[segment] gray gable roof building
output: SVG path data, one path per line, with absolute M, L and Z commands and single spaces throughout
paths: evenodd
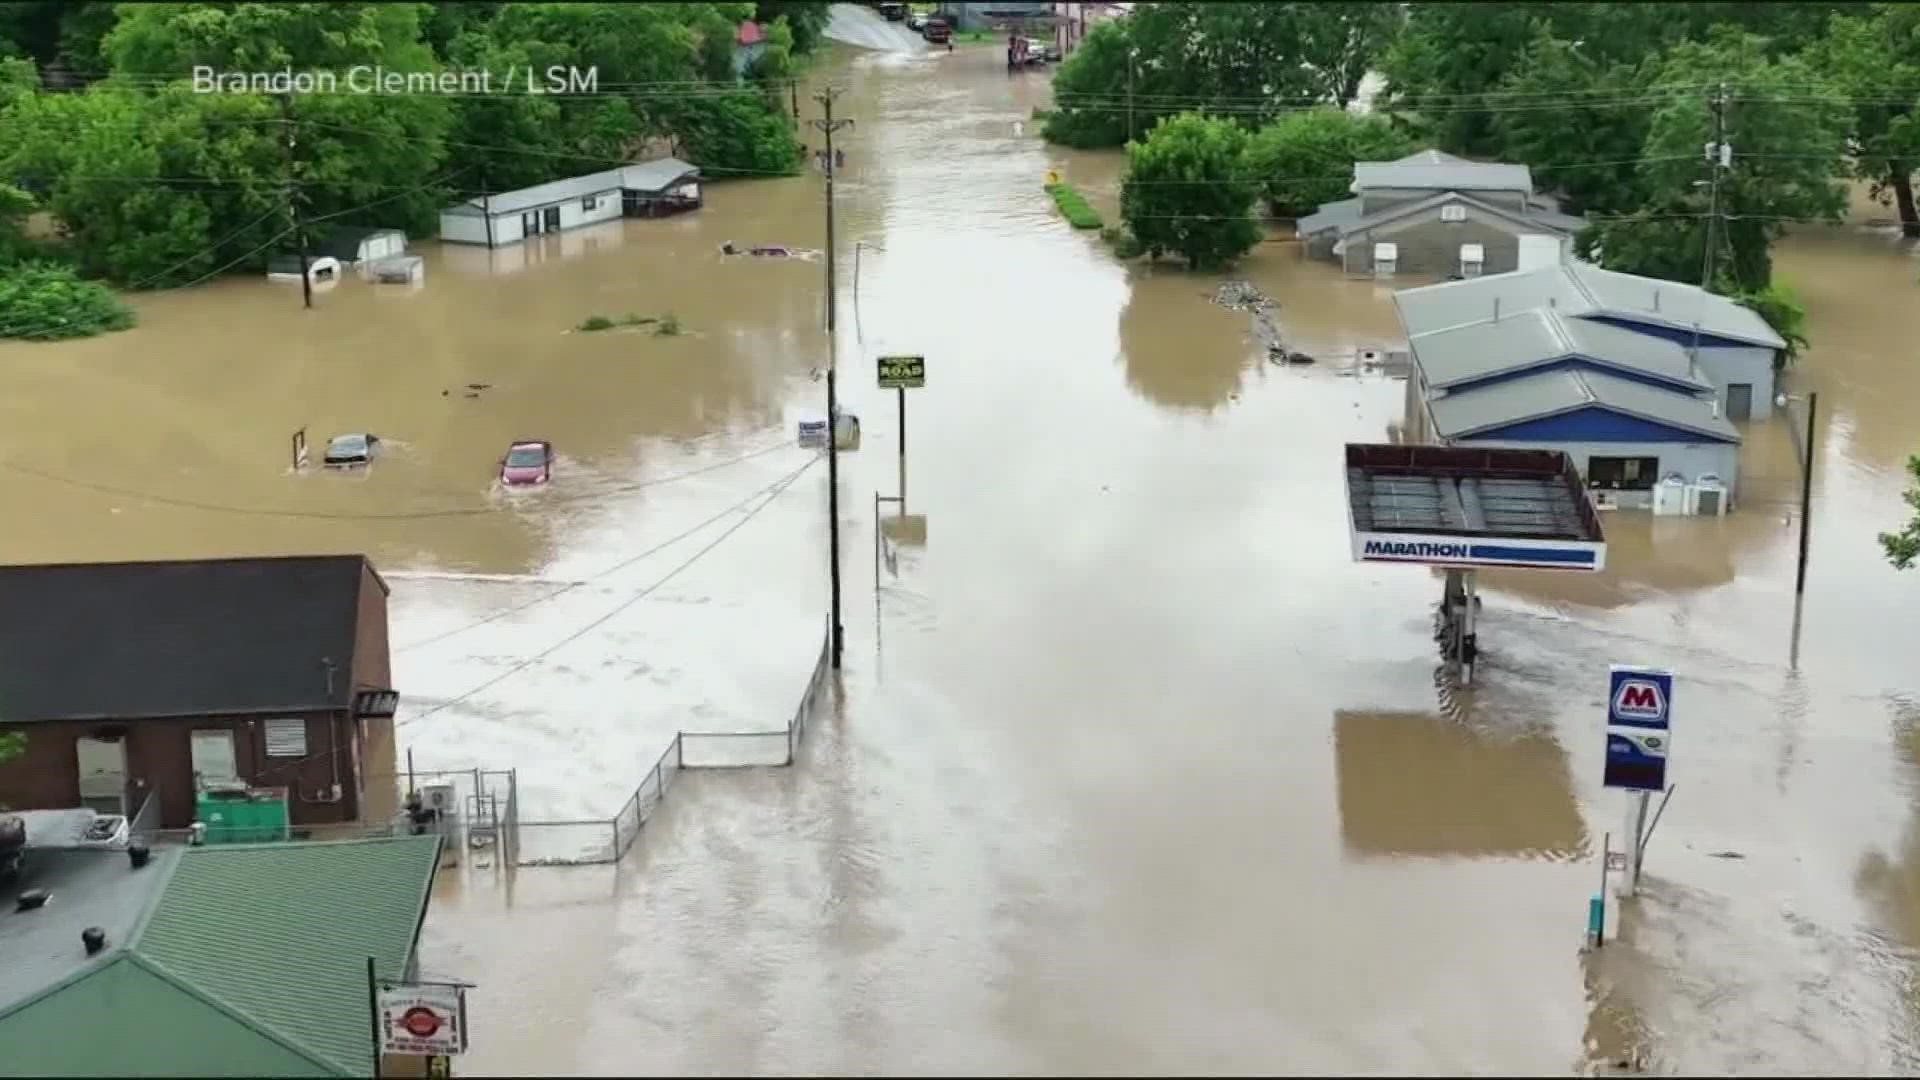
M 443 214 L 482 216 L 483 209 L 497 216 L 517 213 L 604 193 L 631 190 L 651 194 L 663 191 L 679 181 L 699 174 L 699 168 L 674 157 L 600 171 L 488 196 L 469 199 L 442 210 Z
M 1357 193 L 1373 188 L 1418 189 L 1462 191 L 1499 191 L 1532 193 L 1533 186 L 1529 167 L 1516 164 L 1474 162 L 1430 148 L 1390 162 L 1357 162 L 1354 166 L 1353 190 Z

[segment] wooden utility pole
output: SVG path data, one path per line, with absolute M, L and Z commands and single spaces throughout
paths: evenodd
M 834 119 L 833 102 L 843 91 L 829 85 L 813 98 L 823 106 L 823 117 L 812 122 L 826 136 L 824 153 L 826 250 L 825 257 L 826 320 L 829 354 L 826 366 L 827 403 L 828 416 L 830 580 L 831 584 L 831 662 L 834 669 L 841 669 L 844 640 L 841 607 L 841 578 L 838 507 L 837 460 L 839 430 L 836 385 L 837 349 L 836 324 L 836 240 L 834 186 L 836 162 L 833 144 L 834 132 L 853 125 L 852 119 Z
M 1716 87 L 1710 103 L 1713 120 L 1713 139 L 1706 147 L 1706 154 L 1711 167 L 1709 186 L 1710 200 L 1705 231 L 1705 246 L 1701 287 L 1711 289 L 1715 270 L 1718 249 L 1717 238 L 1720 220 L 1719 195 L 1722 172 L 1730 164 L 1732 153 L 1725 141 L 1726 86 L 1723 82 Z
M 1815 447 L 1815 420 L 1817 409 L 1817 392 L 1809 392 L 1806 403 L 1806 424 L 1803 469 L 1803 480 L 1801 493 L 1799 541 L 1796 580 L 1796 596 L 1804 595 L 1810 540 L 1810 516 Z
M 300 253 L 300 273 L 304 305 L 307 309 L 312 309 L 312 297 L 307 236 L 299 205 L 303 198 L 296 177 L 295 149 L 297 144 L 291 94 L 283 94 L 281 100 L 283 121 L 287 192 L 286 197 Z

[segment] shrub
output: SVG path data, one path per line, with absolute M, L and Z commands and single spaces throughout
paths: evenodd
M 1776 282 L 1764 289 L 1735 294 L 1730 298 L 1756 312 L 1787 343 L 1782 357 L 1789 360 L 1796 358 L 1808 343 L 1805 331 L 1805 311 L 1792 291 L 1784 284 Z
M 599 331 L 611 328 L 615 325 L 614 321 L 598 314 L 589 317 L 578 325 L 577 330 L 589 332 Z
M 1061 213 L 1075 229 L 1100 229 L 1104 223 L 1100 214 L 1088 204 L 1082 195 L 1070 185 L 1063 183 L 1044 185 Z
M 110 289 L 99 283 L 80 279 L 72 268 L 48 262 L 27 262 L 0 268 L 0 335 L 33 340 L 68 339 L 127 329 L 135 324 L 135 315 Z
M 658 320 L 655 329 L 656 336 L 678 336 L 682 331 L 681 325 L 675 314 L 667 313 Z

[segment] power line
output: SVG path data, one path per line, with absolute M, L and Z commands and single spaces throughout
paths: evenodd
M 764 501 L 668 573 L 608 612 L 592 621 L 548 648 L 510 667 L 506 671 L 455 697 L 436 705 L 420 714 L 395 724 L 396 728 L 421 720 L 469 699 L 528 668 L 589 633 L 665 585 L 717 547 L 769 506 L 809 468 L 818 461 L 820 455 L 816 456 L 788 475 L 772 490 L 766 494 Z
M 552 599 L 639 562 L 681 541 L 740 509 L 784 482 L 783 477 L 754 491 L 744 498 L 689 528 L 635 555 L 629 557 L 603 570 L 518 604 L 498 610 L 478 620 L 426 638 L 399 646 L 393 651 L 406 652 L 445 640 Z

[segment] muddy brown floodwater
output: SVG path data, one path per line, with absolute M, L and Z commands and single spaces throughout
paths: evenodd
M 1909 1072 L 1915 1069 L 1914 949 L 1920 946 L 1919 580 L 1887 569 L 1872 539 L 1899 514 L 1900 460 L 1920 448 L 1915 262 L 1891 239 L 1837 230 L 1789 238 L 1779 268 L 1806 300 L 1814 343 L 1790 389 L 1821 391 L 1810 587 L 1795 618 L 1796 463 L 1786 423 L 1750 425 L 1740 509 L 1723 520 L 1609 517 L 1609 571 L 1590 580 L 1486 575 L 1483 677 L 1471 692 L 1436 691 L 1432 575 L 1349 562 L 1338 444 L 1383 438 L 1402 401 L 1398 382 L 1339 358 L 1399 337 L 1387 294 L 1265 243 L 1238 273 L 1273 298 L 1290 345 L 1327 359 L 1284 369 L 1261 356 L 1247 315 L 1211 303 L 1219 279 L 1114 263 L 1096 238 L 1067 229 L 1039 188 L 1054 167 L 1112 211 L 1117 160 L 1050 149 L 1016 126 L 1048 98 L 1043 74 L 1008 75 L 992 46 L 922 56 L 841 51 L 827 68 L 855 119 L 841 208 L 840 366 L 867 443 L 843 459 L 848 648 L 843 697 L 790 770 L 686 774 L 619 866 L 449 872 L 427 924 L 427 967 L 472 980 L 470 1073 L 1571 1073 L 1631 1063 L 1656 1072 Z M 147 301 L 141 330 L 73 345 L 0 348 L 11 391 L 0 405 L 0 456 L 67 479 L 0 473 L 9 559 L 356 546 L 395 570 L 448 568 L 593 580 L 577 596 L 395 659 L 406 692 L 436 703 L 582 632 L 529 689 L 400 717 L 402 744 L 514 763 L 546 799 L 628 774 L 660 737 L 627 730 L 650 708 L 696 712 L 745 682 L 791 707 L 825 597 L 819 470 L 675 585 L 678 597 L 582 631 L 680 558 L 595 577 L 806 460 L 781 451 L 675 483 L 635 484 L 779 443 L 765 428 L 819 408 L 819 266 L 718 264 L 721 240 L 820 246 L 819 178 L 718 186 L 698 216 L 550 242 L 531 265 L 490 268 L 431 249 L 426 288 L 406 297 L 344 286 L 308 317 L 289 291 L 247 281 Z M 1601 832 L 1622 829 L 1623 799 L 1599 788 L 1603 671 L 1613 661 L 1678 669 L 1675 795 L 1617 939 L 1593 959 L 1578 953 Z M 579 497 L 448 519 L 284 518 L 165 505 L 77 486 L 83 481 L 200 502 L 345 513 L 482 503 L 495 448 L 520 434 L 551 434 L 577 463 Z M 872 493 L 896 490 L 893 400 L 874 389 L 874 355 L 924 352 L 929 383 L 910 395 L 909 511 L 925 516 L 927 541 L 874 574 Z M 359 487 L 280 474 L 286 432 L 391 429 L 409 445 Z M 400 580 L 394 640 L 425 639 L 524 599 L 519 586 Z M 668 308 L 695 332 L 681 339 L 561 334 L 588 313 Z

